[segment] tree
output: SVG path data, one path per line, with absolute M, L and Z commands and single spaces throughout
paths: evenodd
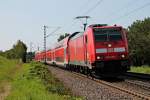
M 26 45 L 21 41 L 19 39 L 15 45 L 13 45 L 13 48 L 4 52 L 0 52 L 0 55 L 7 57 L 9 59 L 20 59 L 23 61 L 21 62 L 26 62 L 26 53 L 27 49 Z
M 146 18 L 143 20 L 139 20 L 135 21 L 132 25 L 128 27 L 128 32 L 129 30 L 128 35 L 129 47 L 130 55 L 133 65 L 137 65 L 148 64 L 150 65 L 150 18 Z
M 3 56 L 3 51 L 0 50 L 0 55 Z
M 58 39 L 57 40 L 58 42 L 62 40 L 68 36 L 70 35 L 67 33 L 63 34 L 65 35 L 60 35 Z
M 16 54 L 17 55 L 15 55 L 17 59 L 22 59 L 23 62 L 26 62 L 26 55 L 27 47 L 26 46 L 22 41 L 18 40 L 16 45 L 13 46 L 13 49 Z

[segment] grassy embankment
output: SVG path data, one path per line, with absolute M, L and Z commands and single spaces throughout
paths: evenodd
M 13 60 L 10 61 L 4 58 L 0 57 L 0 83 L 5 83 L 0 85 L 0 88 L 6 85 L 6 81 L 7 83 L 8 81 L 11 86 L 11 88 L 9 94 L 6 98 L 6 100 L 81 100 L 81 98 L 73 97 L 69 89 L 66 89 L 60 81 L 58 80 L 50 73 L 45 65 L 39 63 L 23 64 L 19 66 L 18 67 L 17 61 Z M 5 91 L 0 91 L 3 92 Z
M 10 84 L 13 79 L 15 72 L 16 74 L 19 69 L 19 65 L 20 65 L 22 64 L 18 62 L 20 61 L 14 60 L 9 60 L 0 56 L 0 93 L 2 97 L 4 95 L 1 93 L 7 92 L 5 88 L 8 86 L 6 85 L 10 85 Z
M 18 61 L 16 60 L 9 60 L 0 56 L 0 82 L 5 81 L 11 81 L 14 74 L 18 66 L 17 65 Z
M 136 66 L 138 67 L 131 66 L 130 72 L 142 73 L 149 74 L 150 74 L 150 66 Z

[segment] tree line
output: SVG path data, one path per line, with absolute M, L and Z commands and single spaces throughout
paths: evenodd
M 4 51 L 0 51 L 0 55 L 5 57 L 9 59 L 19 59 L 23 62 L 26 62 L 27 46 L 21 41 L 19 39 L 15 45 L 13 45 L 13 47 L 9 50 L 7 50 L 3 52 Z
M 65 35 L 60 35 L 58 39 L 57 40 L 58 42 L 62 40 L 68 36 L 70 35 L 67 33 L 63 34 Z
M 150 65 L 150 17 L 147 17 L 149 18 L 145 18 L 144 20 L 136 20 L 135 23 L 134 21 L 132 25 L 128 27 L 128 33 L 127 37 L 128 35 L 129 51 L 131 61 L 131 64 L 137 66 L 146 65 L 144 64 L 149 65 Z

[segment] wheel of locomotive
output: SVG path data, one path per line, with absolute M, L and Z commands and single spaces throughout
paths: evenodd
M 87 67 L 85 65 L 83 70 L 85 75 L 87 75 Z
M 76 67 L 76 72 L 79 72 L 79 68 L 77 64 Z
M 68 64 L 64 64 L 64 68 L 67 70 L 69 70 Z
M 80 73 L 80 66 L 76 65 L 77 68 L 77 72 Z
M 77 72 L 76 71 L 76 66 L 75 65 L 71 65 L 73 66 L 73 71 Z
M 78 66 L 79 73 L 81 73 L 81 66 Z
M 86 65 L 85 70 L 85 74 L 88 75 L 88 67 Z
M 74 65 L 73 65 L 75 73 L 76 71 L 76 66 Z
M 81 71 L 82 69 L 81 73 L 84 74 L 85 74 L 85 70 L 84 72 L 85 66 L 82 66 Z
M 72 69 L 70 64 L 68 64 L 68 70 L 72 72 Z
M 82 73 L 82 68 L 83 67 L 79 66 L 79 72 Z
M 74 71 L 74 66 L 70 64 L 70 68 L 71 72 Z
M 80 72 L 79 66 L 77 64 L 76 67 L 77 72 Z
M 82 68 L 82 72 L 85 76 L 87 72 L 86 71 L 86 66 L 83 66 Z
M 81 69 L 81 73 L 84 74 L 84 66 L 82 66 Z
M 87 66 L 86 73 L 87 77 L 91 76 L 90 75 L 90 70 Z

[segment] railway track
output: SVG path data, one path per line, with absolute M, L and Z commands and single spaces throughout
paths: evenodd
M 144 89 L 142 90 L 146 91 L 148 92 L 146 94 L 150 95 L 150 74 L 135 73 L 131 72 L 128 72 L 124 74 L 123 78 L 125 79 L 124 82 L 126 82 L 126 83 L 139 88 Z
M 144 100 L 150 100 L 150 95 L 144 94 L 137 91 L 131 90 L 129 90 L 125 88 L 123 88 L 110 82 L 104 81 L 105 80 L 100 80 L 100 79 L 89 76 L 75 72 L 71 72 L 72 74 L 79 78 L 86 78 L 90 79 L 90 80 L 98 83 L 106 86 L 120 91 L 124 93 L 126 93 L 136 98 L 138 98 Z M 129 81 L 130 80 L 125 80 L 125 82 L 127 82 L 131 84 L 134 84 L 142 86 L 141 84 L 143 84 L 143 86 L 146 90 L 148 88 L 149 90 L 149 86 L 147 87 L 146 85 L 148 84 L 145 84 L 141 82 L 142 83 L 137 83 Z M 60 68 L 58 68 L 56 69 L 60 70 Z M 67 71 L 65 70 L 64 70 L 62 71 Z
M 123 75 L 125 76 L 133 78 L 136 78 L 144 80 L 150 80 L 150 74 L 146 74 L 138 73 L 128 72 Z
M 136 91 L 127 90 L 127 89 L 120 87 L 114 85 L 108 82 L 98 79 L 90 77 L 88 77 L 90 79 L 101 84 L 105 85 L 110 87 L 121 91 L 122 92 L 128 93 L 129 94 L 135 97 L 137 97 L 143 100 L 150 100 L 150 96 L 148 95 L 144 95 L 146 94 L 139 93 Z M 87 78 L 87 77 L 88 76 L 78 73 L 74 72 L 72 73 L 78 77 Z
M 148 83 L 141 81 L 130 80 L 126 80 L 124 81 L 130 84 L 134 84 L 133 85 L 139 86 L 139 87 L 144 89 L 150 91 L 150 83 Z

